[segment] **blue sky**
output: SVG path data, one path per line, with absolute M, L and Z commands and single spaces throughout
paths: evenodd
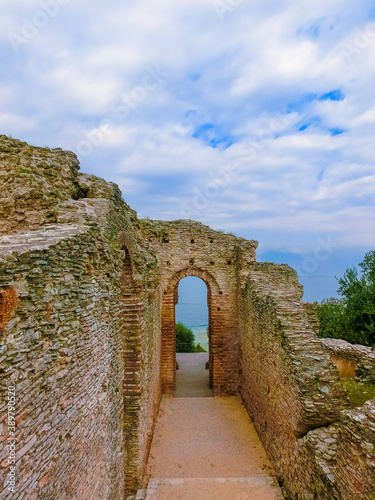
M 126 200 L 143 217 L 164 219 L 191 218 L 247 238 L 259 240 L 258 259 L 289 263 L 298 270 L 308 301 L 335 295 L 337 275 L 361 260 L 365 252 L 375 248 L 374 218 L 375 98 L 375 9 L 372 1 L 326 0 L 275 1 L 231 0 L 130 1 L 66 0 L 2 0 L 0 22 L 0 54 L 2 62 L 0 81 L 0 131 L 36 145 L 69 148 L 79 155 L 82 170 L 118 183 Z
M 197 328 L 208 327 L 207 285 L 201 279 L 194 277 L 188 277 L 183 279 L 179 283 L 179 290 L 178 288 L 179 300 L 175 308 L 176 318 L 176 322 L 181 322 L 194 331 Z

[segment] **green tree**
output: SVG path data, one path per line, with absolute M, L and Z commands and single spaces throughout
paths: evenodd
M 195 352 L 195 338 L 194 334 L 191 329 L 187 328 L 183 323 L 179 322 L 175 324 L 176 338 L 176 353 L 191 353 Z
M 375 345 L 375 251 L 366 252 L 364 259 L 359 265 L 362 271 L 360 276 L 356 268 L 347 269 L 343 277 L 339 279 L 339 287 L 338 292 L 343 298 L 345 306 L 345 313 L 347 329 L 352 332 L 353 340 L 364 345 Z
M 207 352 L 199 343 L 195 346 L 195 336 L 192 330 L 186 327 L 183 323 L 179 322 L 175 324 L 176 338 L 176 353 L 188 353 L 203 352 Z
M 195 351 L 193 352 L 207 352 L 200 344 L 199 342 L 195 347 Z
M 339 338 L 348 340 L 351 335 L 347 328 L 346 313 L 346 309 L 343 299 L 330 298 L 324 300 L 319 304 L 317 306 L 317 312 L 319 319 L 319 337 L 326 338 Z

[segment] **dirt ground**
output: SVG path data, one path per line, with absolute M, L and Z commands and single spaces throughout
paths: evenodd
M 280 497 L 277 488 L 272 487 L 272 468 L 253 426 L 239 397 L 217 398 L 210 397 L 200 398 L 189 397 L 183 398 L 163 397 L 148 464 L 148 478 L 178 478 L 182 479 L 193 478 L 201 478 L 197 481 L 173 482 L 160 482 L 156 494 L 148 495 L 146 499 L 165 500 L 174 499 L 211 500 L 273 500 Z
M 176 353 L 177 361 L 179 365 L 179 369 L 176 373 L 176 386 L 175 397 L 213 397 L 213 392 L 209 386 L 209 370 L 204 369 L 209 357 L 209 353 Z
M 215 481 L 199 480 L 197 479 L 190 482 L 186 481 L 180 484 L 161 484 L 158 488 L 153 500 L 248 500 L 276 500 L 280 499 L 275 490 L 268 484 L 255 479 L 252 481 L 241 481 L 224 479 L 220 481 Z

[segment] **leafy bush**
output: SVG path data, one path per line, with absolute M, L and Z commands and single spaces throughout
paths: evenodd
M 331 298 L 323 300 L 320 304 L 317 305 L 317 313 L 320 321 L 319 332 L 319 336 L 323 338 L 344 338 L 346 335 L 346 318 L 345 313 L 346 313 L 344 301 L 339 299 Z
M 347 270 L 342 278 L 339 279 L 339 285 L 338 293 L 343 297 L 346 309 L 345 313 L 348 329 L 353 332 L 355 337 L 359 343 L 366 345 L 375 345 L 375 251 L 367 252 L 363 260 L 359 265 L 362 269 L 362 273 L 359 277 L 356 267 Z
M 352 408 L 362 406 L 367 401 L 375 397 L 375 383 L 369 383 L 359 382 L 355 380 L 351 379 L 342 379 L 342 384 L 347 393 L 350 404 Z
M 323 300 L 317 308 L 318 316 L 320 320 L 320 327 L 319 336 L 323 337 L 340 338 L 352 343 L 356 343 L 369 346 L 375 345 L 375 251 L 367 252 L 363 261 L 358 265 L 363 269 L 360 276 L 356 268 L 351 268 L 346 270 L 343 277 L 338 279 L 339 285 L 338 293 L 342 296 L 342 299 L 329 299 Z
M 195 348 L 195 351 L 193 352 L 208 352 L 199 344 L 201 343 L 198 343 Z
M 187 353 L 202 352 L 206 352 L 204 348 L 199 344 L 195 345 L 195 336 L 191 329 L 187 328 L 183 323 L 179 322 L 175 324 L 176 338 L 176 353 Z

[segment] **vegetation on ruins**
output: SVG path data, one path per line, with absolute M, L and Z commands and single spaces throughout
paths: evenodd
M 321 303 L 317 305 L 317 311 L 319 318 L 320 325 L 319 326 L 319 336 L 323 338 L 337 338 L 349 341 L 352 333 L 347 331 L 346 310 L 345 304 L 343 299 L 330 298 L 328 299 L 324 299 Z
M 346 379 L 342 379 L 342 383 L 347 393 L 349 402 L 352 408 L 362 406 L 366 402 L 371 399 L 375 398 L 375 382 L 363 382 L 350 378 Z
M 179 322 L 175 324 L 176 334 L 176 353 L 188 353 L 203 352 L 207 351 L 199 344 L 195 345 L 195 336 L 192 330 L 186 327 L 183 323 Z
M 338 279 L 339 286 L 338 292 L 342 299 L 335 299 L 333 298 L 324 300 L 318 305 L 317 310 L 320 322 L 319 336 L 326 338 L 340 338 L 350 342 L 370 346 L 375 345 L 375 251 L 366 252 L 364 259 L 359 265 L 361 269 L 361 273 L 354 267 L 346 270 L 343 277 Z

